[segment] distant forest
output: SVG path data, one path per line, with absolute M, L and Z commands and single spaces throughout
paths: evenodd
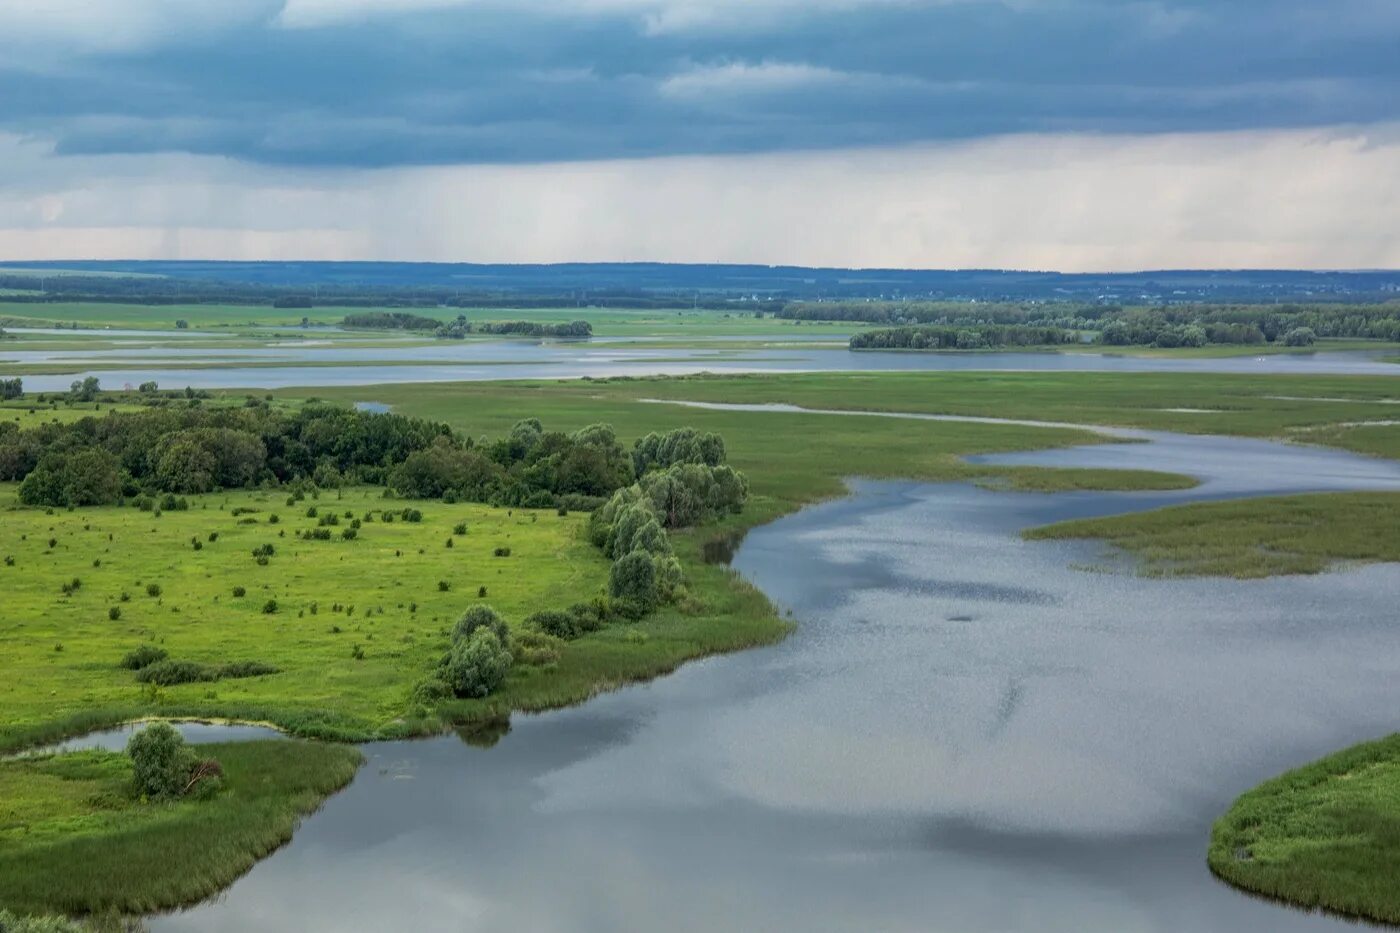
M 900 326 L 859 332 L 849 341 L 852 349 L 975 349 L 988 347 L 1066 344 L 1089 341 L 1109 346 L 1200 347 L 1208 344 L 1309 346 L 1318 338 L 1346 338 L 1400 341 L 1400 302 L 1372 305 L 1201 305 L 1126 309 L 1117 306 L 936 304 L 847 302 L 791 304 L 779 315 L 799 320 L 843 321 Z

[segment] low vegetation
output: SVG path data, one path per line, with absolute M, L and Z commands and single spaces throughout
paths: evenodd
M 1217 876 L 1244 889 L 1304 907 L 1321 908 L 1349 916 L 1394 924 L 1400 923 L 1400 741 L 1400 734 L 1357 746 L 1277 777 L 1242 795 L 1213 826 L 1207 864 Z
M 354 748 L 292 740 L 187 746 L 168 725 L 152 726 L 132 739 L 131 753 L 88 751 L 0 759 L 0 904 L 14 915 L 144 913 L 188 904 L 218 892 L 290 838 L 298 821 L 351 780 L 363 759 Z M 35 926 L 34 930 L 67 928 Z
M 1135 557 L 1143 574 L 1154 576 L 1222 576 L 1252 578 L 1281 574 L 1320 573 L 1342 561 L 1369 562 L 1400 560 L 1400 493 L 1379 492 L 1306 495 L 1190 504 L 1140 513 L 1072 521 L 1026 530 L 1027 539 L 1103 539 Z

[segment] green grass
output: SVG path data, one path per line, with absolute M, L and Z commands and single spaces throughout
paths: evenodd
M 1349 916 L 1395 924 L 1400 921 L 1400 773 L 1400 735 L 1357 746 L 1277 777 L 1242 795 L 1214 825 L 1208 853 L 1208 865 L 1217 876 L 1244 889 L 1303 907 L 1324 909 Z
M 1072 521 L 1026 530 L 1026 539 L 1102 539 L 1136 557 L 1142 573 L 1153 576 L 1219 576 L 1253 578 L 1282 574 L 1307 574 L 1323 572 L 1339 562 L 1400 561 L 1400 493 L 1380 492 L 1306 495 L 1191 504 L 1126 515 Z
M 200 746 L 200 754 L 217 758 L 225 768 L 226 788 L 207 801 L 143 802 L 132 795 L 130 760 L 122 753 L 91 751 L 0 760 L 0 905 L 21 913 L 143 913 L 190 904 L 223 889 L 263 857 L 289 840 L 299 820 L 352 779 L 363 757 L 350 747 L 307 742 L 277 740 Z
M 301 734 L 357 739 L 419 731 L 431 725 L 411 722 L 409 692 L 445 649 L 449 627 L 467 606 L 486 601 L 515 623 L 540 608 L 561 608 L 601 592 L 608 563 L 579 533 L 586 516 L 382 499 L 379 490 L 354 489 L 287 507 L 284 493 L 244 492 L 191 497 L 189 511 L 167 511 L 158 517 L 131 507 L 65 510 L 16 509 L 0 513 L 0 555 L 14 557 L 14 566 L 0 566 L 5 605 L 0 624 L 0 748 L 11 748 L 147 713 L 213 716 L 273 722 Z M 281 668 L 276 675 L 152 689 L 118 666 L 123 654 L 142 643 L 158 644 L 174 658 L 210 664 L 255 660 Z M 423 522 L 365 523 L 353 542 L 337 538 L 349 519 L 330 529 L 336 540 L 303 542 L 294 536 L 320 520 L 304 516 L 309 504 L 335 515 L 409 506 L 422 509 Z M 617 637 L 602 632 L 569 645 L 557 665 L 562 675 L 592 676 L 592 641 Z M 549 678 L 522 672 L 512 694 L 527 697 Z M 267 542 L 277 550 L 266 566 L 256 564 L 251 550 Z M 66 596 L 60 586 L 77 577 L 81 588 Z M 14 485 L 0 488 L 1 501 L 13 502 Z M 497 545 L 512 548 L 508 559 L 492 556 Z M 466 521 L 468 535 L 453 536 L 453 526 Z M 148 584 L 160 585 L 160 597 L 147 596 Z M 263 612 L 267 600 L 277 600 L 276 613 Z M 235 517 L 235 508 L 258 510 Z M 357 644 L 364 659 L 351 657 Z
M 10 422 L 23 429 L 37 427 L 45 423 L 66 424 L 111 412 L 127 412 L 143 410 L 141 405 L 126 402 L 112 403 L 99 403 L 68 402 L 40 403 L 32 395 L 22 399 L 0 402 L 0 422 Z
M 999 468 L 996 474 L 977 480 L 978 484 L 987 488 L 1013 491 L 1047 493 L 1073 491 L 1154 491 L 1191 489 L 1200 484 L 1198 479 L 1189 476 L 1159 471 L 1080 468 L 1056 468 L 1022 467 L 1018 468 Z

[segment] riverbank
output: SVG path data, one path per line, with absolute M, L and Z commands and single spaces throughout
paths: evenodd
M 141 801 L 131 793 L 131 759 L 118 752 L 86 751 L 0 760 L 0 905 L 20 914 L 142 914 L 191 904 L 223 889 L 268 854 L 288 841 L 300 820 L 349 783 L 364 760 L 360 752 L 350 747 L 292 740 L 199 745 L 199 755 L 216 758 L 223 767 L 226 787 L 211 799 L 158 803 Z

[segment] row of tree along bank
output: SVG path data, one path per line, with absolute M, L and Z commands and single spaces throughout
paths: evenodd
M 463 314 L 448 322 L 427 316 L 405 312 L 372 311 L 350 314 L 343 319 L 342 327 L 360 329 L 401 330 L 426 333 L 431 332 L 433 336 L 445 339 L 461 339 L 472 334 L 567 338 L 579 338 L 592 336 L 591 323 L 582 320 L 559 323 L 545 323 L 525 321 L 471 322 Z

